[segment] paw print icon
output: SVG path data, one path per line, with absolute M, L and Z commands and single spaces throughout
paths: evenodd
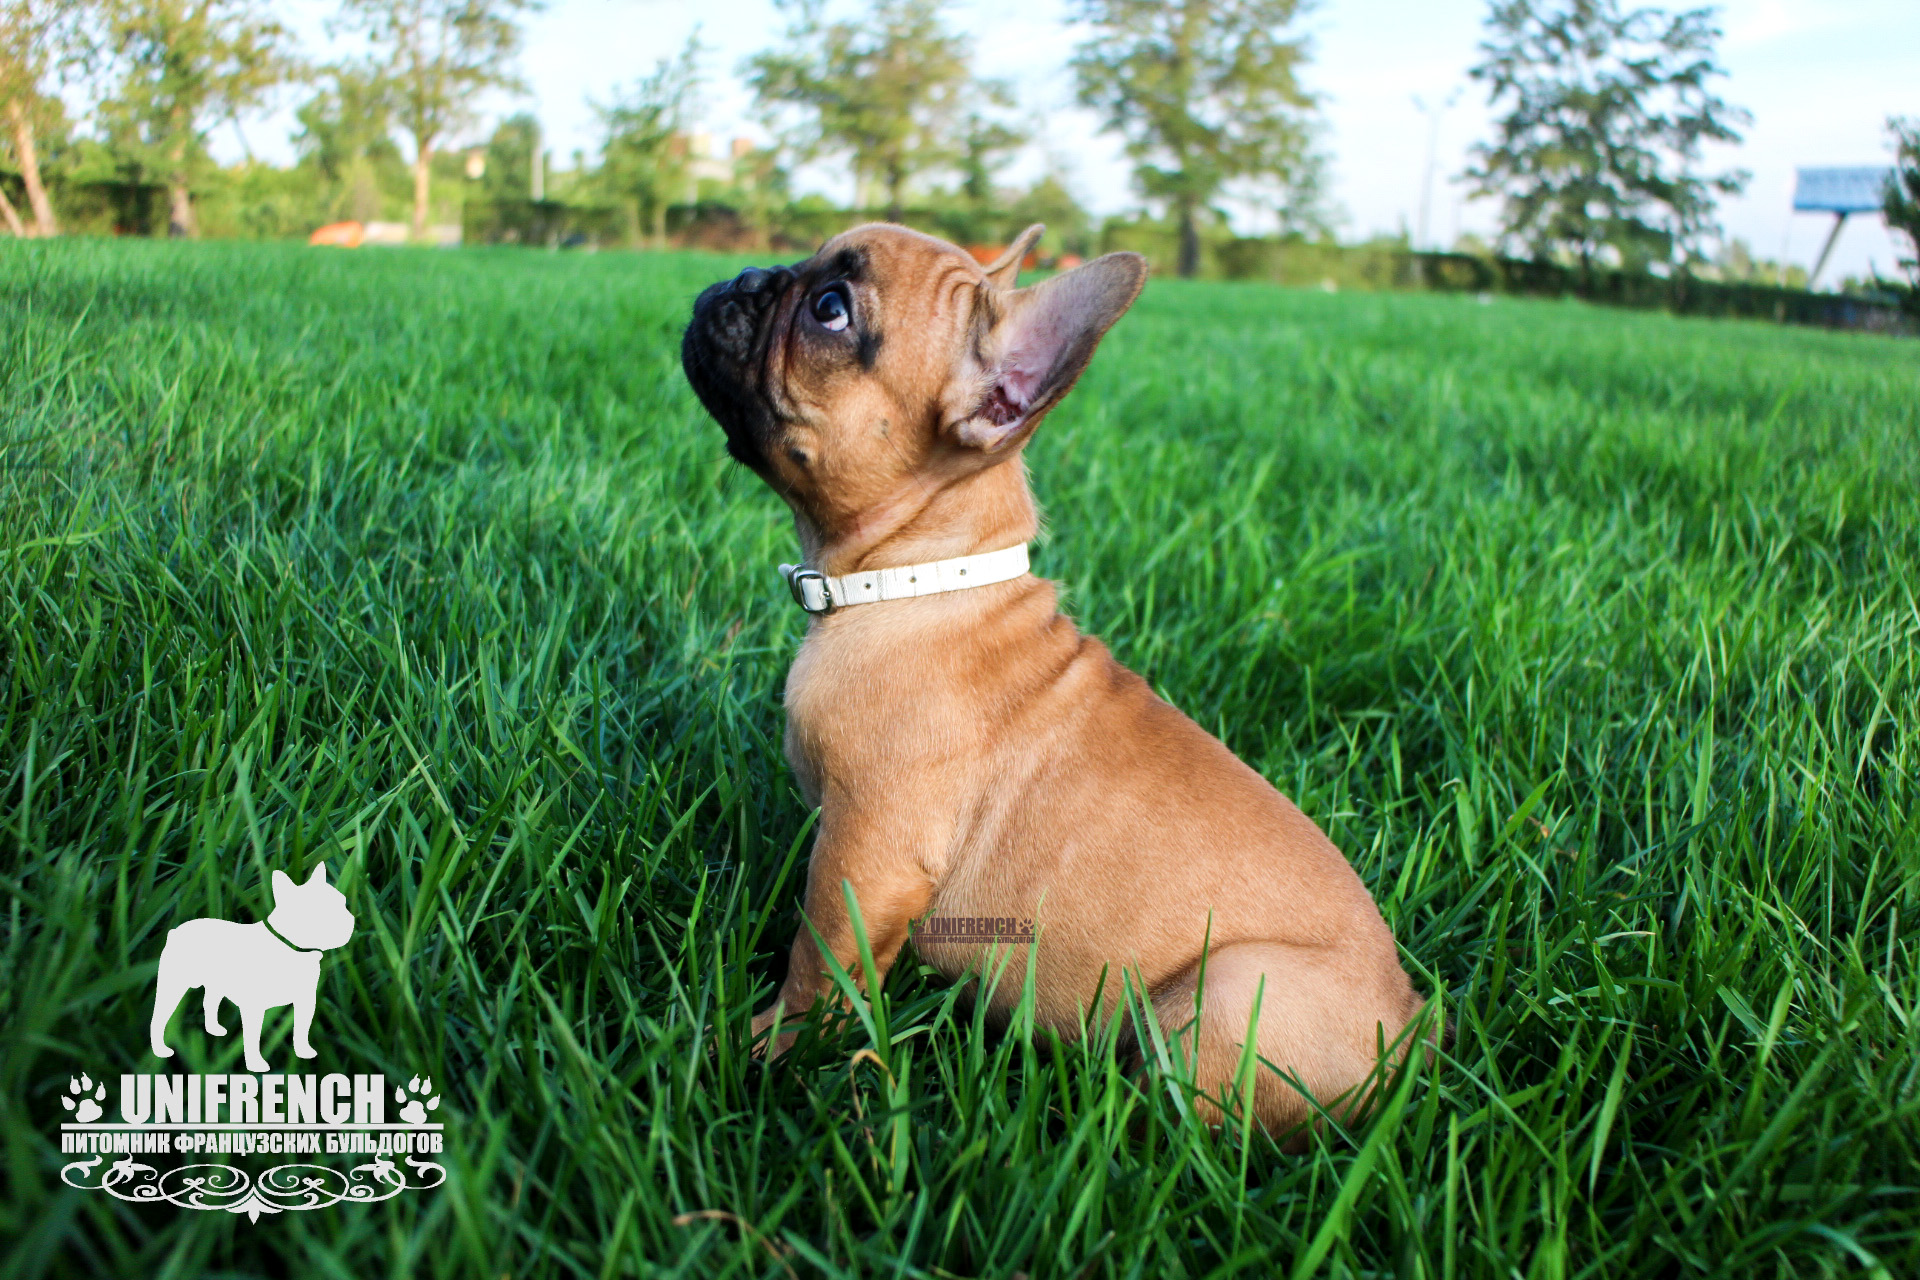
M 402 1121 L 411 1125 L 424 1125 L 429 1121 L 428 1113 L 437 1109 L 441 1099 L 433 1094 L 430 1078 L 414 1077 L 404 1086 L 395 1089 L 396 1100 L 402 1104 L 399 1114 Z
M 69 1096 L 61 1096 L 61 1103 L 78 1124 L 91 1124 L 101 1118 L 106 1094 L 104 1082 L 97 1084 L 84 1074 L 69 1078 Z

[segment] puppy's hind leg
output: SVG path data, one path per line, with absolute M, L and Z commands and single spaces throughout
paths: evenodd
M 241 1007 L 244 1057 L 248 1070 L 254 1072 L 267 1072 L 270 1068 L 261 1050 L 261 1039 L 266 1010 L 256 1005 Z
M 1420 1005 L 1396 964 L 1391 974 L 1354 972 L 1366 968 L 1353 954 L 1279 943 L 1249 942 L 1222 946 L 1153 993 L 1153 1008 L 1169 1053 L 1203 1096 L 1196 1098 L 1196 1109 L 1208 1124 L 1225 1119 L 1219 1101 L 1232 1089 L 1244 1100 L 1244 1085 L 1251 1083 L 1255 1119 L 1275 1135 L 1303 1126 L 1313 1111 L 1294 1079 L 1323 1107 L 1346 1120 L 1367 1102 L 1358 1089 L 1377 1068 L 1380 1040 L 1391 1045 Z M 1251 1082 L 1241 1076 L 1250 1027 L 1255 1031 Z M 1305 1146 L 1304 1132 L 1289 1145 Z

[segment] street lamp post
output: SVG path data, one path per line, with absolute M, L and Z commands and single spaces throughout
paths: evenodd
M 1441 122 L 1445 112 L 1458 102 L 1462 89 L 1456 87 L 1440 102 L 1430 108 L 1418 94 L 1411 98 L 1415 106 L 1429 121 L 1427 152 L 1418 211 L 1415 248 L 1433 249 L 1428 235 L 1432 188 L 1437 162 L 1437 150 Z

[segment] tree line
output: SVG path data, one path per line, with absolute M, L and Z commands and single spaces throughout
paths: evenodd
M 207 141 L 223 125 L 239 134 L 283 93 L 299 91 L 299 163 L 333 211 L 373 205 L 368 195 L 402 167 L 409 178 L 411 235 L 427 239 L 437 185 L 455 184 L 487 94 L 525 92 L 514 65 L 539 0 L 342 0 L 328 27 L 360 52 L 326 64 L 307 58 L 264 0 L 0 0 L 0 217 L 17 237 L 58 234 L 43 157 L 165 189 L 169 233 L 198 235 L 196 192 L 215 171 Z M 1461 177 L 1500 207 L 1500 249 L 1544 260 L 1632 269 L 1700 263 L 1717 236 L 1716 202 L 1745 188 L 1745 171 L 1708 165 L 1708 148 L 1737 146 L 1750 116 L 1721 97 L 1715 10 L 1633 7 L 1618 0 L 1491 0 L 1473 77 L 1497 117 Z M 1261 209 L 1284 236 L 1324 238 L 1331 234 L 1320 99 L 1303 81 L 1312 48 L 1300 28 L 1304 0 L 1073 0 L 1067 16 L 1081 37 L 1067 66 L 1077 97 L 1123 145 L 1138 196 L 1173 231 L 1182 275 L 1199 269 L 1203 236 L 1222 225 L 1227 205 Z M 733 157 L 732 198 L 748 221 L 764 222 L 791 200 L 789 178 L 799 164 L 839 164 L 853 177 L 857 205 L 900 218 L 910 199 L 985 209 L 1011 201 L 998 177 L 1032 137 L 1011 86 L 980 73 L 945 0 L 858 0 L 829 12 L 824 0 L 785 0 L 786 30 L 738 68 L 773 143 Z M 571 194 L 621 204 L 660 242 L 669 208 L 685 201 L 701 159 L 688 144 L 699 118 L 704 56 L 696 34 L 684 48 L 593 106 L 601 137 L 595 157 L 575 156 Z M 480 190 L 498 195 L 542 156 L 536 125 L 517 116 L 502 123 L 468 178 L 493 166 Z M 1058 179 L 1034 200 L 1072 203 Z M 1903 195 L 1889 190 L 1889 220 L 1897 226 Z

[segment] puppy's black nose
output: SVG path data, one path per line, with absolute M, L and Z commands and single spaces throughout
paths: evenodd
M 748 296 L 754 296 L 782 286 L 792 273 L 785 268 L 763 269 L 749 266 L 735 278 L 732 287 L 734 292 Z

